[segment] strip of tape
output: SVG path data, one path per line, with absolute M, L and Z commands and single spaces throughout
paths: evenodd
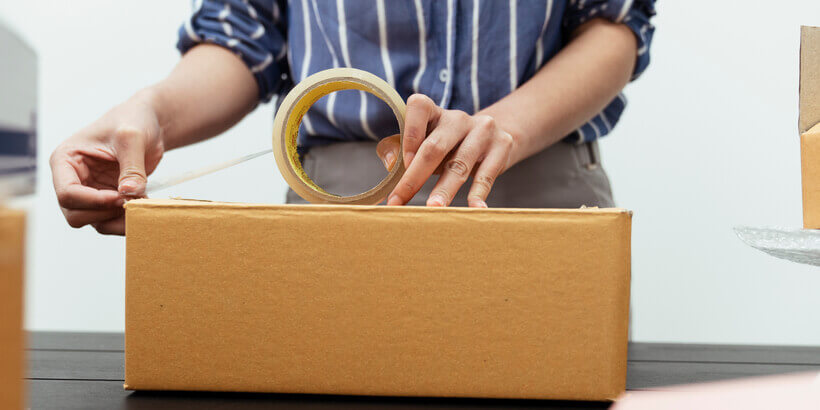
M 374 95 L 386 103 L 392 110 L 398 121 L 400 135 L 404 136 L 404 127 L 406 106 L 398 92 L 382 79 L 368 72 L 351 68 L 335 68 L 319 72 L 308 77 L 295 86 L 283 100 L 274 120 L 273 135 L 273 151 L 279 169 L 284 179 L 299 196 L 312 203 L 331 204 L 357 204 L 370 205 L 379 203 L 389 194 L 399 181 L 405 170 L 401 154 L 397 159 L 395 164 L 388 174 L 378 185 L 363 193 L 351 196 L 342 196 L 329 193 L 317 185 L 304 170 L 297 152 L 297 142 L 298 132 L 302 119 L 312 105 L 321 98 L 333 92 L 343 90 L 361 90 Z

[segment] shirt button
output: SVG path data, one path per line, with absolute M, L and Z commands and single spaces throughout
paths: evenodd
M 449 78 L 449 70 L 445 69 L 442 69 L 439 73 L 439 80 L 442 82 L 447 82 Z

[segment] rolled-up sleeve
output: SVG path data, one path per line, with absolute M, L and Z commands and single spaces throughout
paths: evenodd
M 649 66 L 650 56 L 649 50 L 654 32 L 654 27 L 649 20 L 655 15 L 654 0 L 575 0 L 570 2 L 564 16 L 563 23 L 564 32 L 568 35 L 581 25 L 594 18 L 604 18 L 617 23 L 623 23 L 632 30 L 636 37 L 638 47 L 636 61 L 632 79 L 636 79 Z
M 265 102 L 278 92 L 283 83 L 282 74 L 287 71 L 286 48 L 284 18 L 282 10 L 285 5 L 273 0 L 225 0 L 221 1 L 203 0 L 189 19 L 180 27 L 177 47 L 183 54 L 199 43 L 212 43 L 226 48 L 240 57 L 253 74 L 257 82 L 260 100 Z

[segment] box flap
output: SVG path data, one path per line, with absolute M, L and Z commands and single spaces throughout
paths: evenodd
M 520 214 L 588 214 L 592 213 L 613 214 L 631 213 L 631 211 L 621 208 L 601 208 L 593 207 L 571 208 L 477 208 L 457 207 L 391 206 L 369 205 L 283 204 L 257 204 L 224 202 L 188 199 L 137 199 L 129 201 L 125 204 L 125 209 L 144 208 L 169 208 L 237 210 L 257 209 L 262 210 L 291 210 L 302 212 L 334 210 L 338 211 L 347 210 L 357 212 L 373 212 L 398 213 L 409 212 L 416 213 L 420 212 L 441 213 L 488 213 L 497 214 L 501 213 Z

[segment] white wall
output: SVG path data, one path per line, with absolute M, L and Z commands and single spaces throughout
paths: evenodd
M 820 269 L 779 260 L 742 245 L 730 228 L 736 225 L 801 226 L 800 156 L 797 129 L 799 38 L 800 24 L 820 25 L 820 1 L 660 1 L 652 64 L 645 77 L 628 88 L 631 105 L 616 133 L 603 144 L 604 156 L 619 203 L 635 211 L 633 237 L 633 279 L 634 339 L 645 341 L 683 341 L 724 343 L 807 344 L 820 345 L 820 297 Z
M 635 211 L 633 238 L 633 337 L 640 341 L 820 345 L 820 297 L 820 270 L 778 260 L 744 246 L 730 231 L 734 224 L 796 226 L 801 224 L 799 150 L 796 132 L 799 24 L 820 24 L 820 3 L 811 0 L 778 2 L 689 0 L 660 2 L 652 65 L 642 79 L 628 88 L 629 107 L 616 131 L 601 146 L 619 204 Z M 16 25 L 40 53 L 40 104 L 41 161 L 39 193 L 34 201 L 29 264 L 27 326 L 31 329 L 122 331 L 124 323 L 124 239 L 98 236 L 92 229 L 73 230 L 65 224 L 53 198 L 46 155 L 63 139 L 142 86 L 158 80 L 176 63 L 175 30 L 189 9 L 188 1 L 16 1 L 0 2 L 0 17 Z M 269 156 L 163 192 L 162 195 L 253 202 L 281 202 L 285 186 Z M 167 175 L 265 148 L 270 144 L 272 108 L 264 105 L 223 137 L 166 155 L 155 175 Z

